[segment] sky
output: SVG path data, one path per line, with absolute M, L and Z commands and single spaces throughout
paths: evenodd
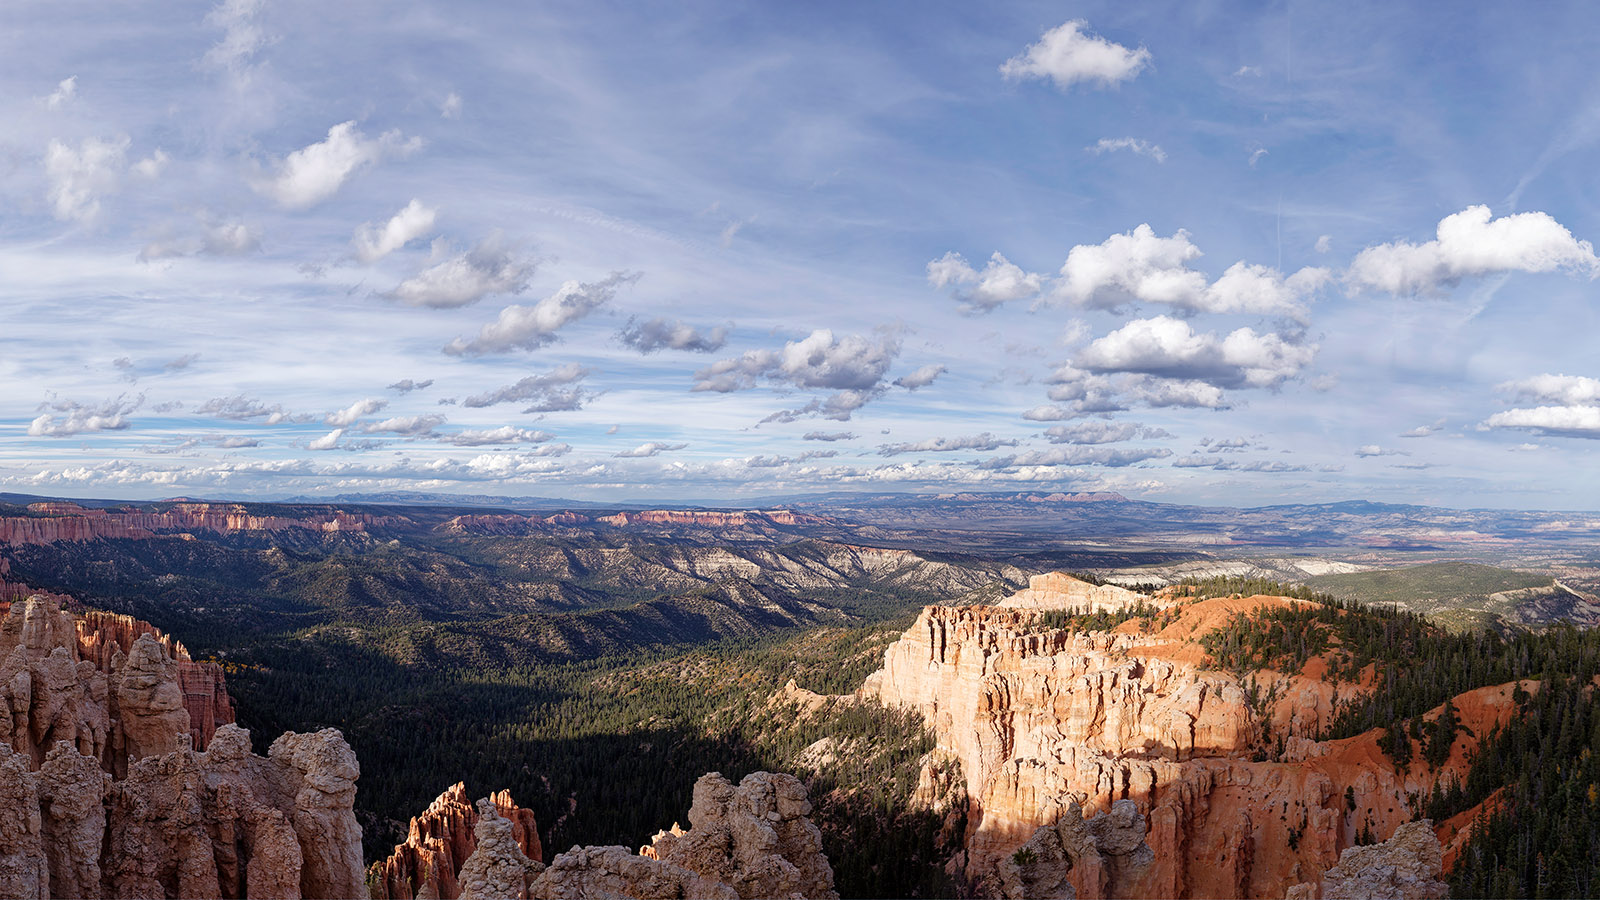
M 0 490 L 57 496 L 271 498 L 396 491 L 724 503 L 817 491 L 1109 490 L 1153 501 L 1241 506 L 1360 499 L 1464 507 L 1600 510 L 1600 311 L 1600 71 L 1593 66 L 1594 4 L 1190 3 L 540 3 L 229 0 L 220 3 L 9 0 L 0 9 L 0 479 Z

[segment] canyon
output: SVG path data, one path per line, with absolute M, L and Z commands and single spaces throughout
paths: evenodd
M 1110 816 L 1120 822 L 1119 859 L 1133 853 L 1126 838 L 1134 821 L 1152 855 L 1136 865 L 1078 865 L 1065 877 L 1074 897 L 1281 897 L 1300 884 L 1316 884 L 1365 833 L 1388 838 L 1414 817 L 1413 801 L 1447 778 L 1464 777 L 1473 741 L 1464 733 L 1442 765 L 1399 768 L 1378 747 L 1379 731 L 1337 741 L 1316 741 L 1343 692 L 1359 688 L 1322 678 L 1327 660 L 1313 657 L 1300 672 L 1255 672 L 1250 678 L 1210 668 L 1199 638 L 1239 613 L 1308 602 L 1268 596 L 1183 600 L 1170 593 L 1150 597 L 1107 590 L 1054 574 L 1034 577 L 1029 588 L 996 606 L 928 607 L 885 655 L 884 667 L 869 677 L 858 695 L 920 712 L 937 736 L 941 750 L 959 760 L 969 791 L 966 873 L 992 895 L 1005 895 L 1018 876 L 1006 867 L 1042 831 Z M 1049 627 L 1039 613 L 1053 603 L 1063 611 L 1142 603 L 1160 610 L 1101 632 Z M 1512 694 L 1527 684 L 1483 688 L 1455 699 L 1468 733 L 1483 735 L 1513 714 Z M 1283 738 L 1282 752 L 1268 759 L 1269 734 Z
M 791 775 L 754 772 L 736 785 L 714 772 L 696 782 L 687 830 L 674 824 L 635 853 L 619 846 L 575 847 L 545 865 L 535 817 L 500 791 L 470 806 L 459 782 L 412 820 L 410 834 L 389 858 L 364 871 L 354 803 L 360 763 L 338 730 L 282 734 L 263 757 L 252 752 L 249 733 L 233 724 L 221 672 L 213 669 L 186 670 L 183 646 L 146 623 L 98 610 L 75 616 L 50 597 L 34 596 L 10 605 L 0 629 L 0 898 L 113 897 L 413 898 L 677 897 L 837 899 L 805 785 Z

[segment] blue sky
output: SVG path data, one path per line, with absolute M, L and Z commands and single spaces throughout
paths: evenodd
M 1586 460 L 1600 438 L 1599 314 L 1600 78 L 1592 66 L 1593 5 L 1193 4 L 523 4 L 388 2 L 59 3 L 12 0 L 0 14 L 0 381 L 0 490 L 83 496 L 280 496 L 394 489 L 601 498 L 729 500 L 811 490 L 1115 490 L 1144 499 L 1236 505 L 1361 498 L 1460 506 L 1600 509 L 1600 477 Z

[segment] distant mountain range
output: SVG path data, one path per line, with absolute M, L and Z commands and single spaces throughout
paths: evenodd
M 1106 542 L 1215 553 L 1270 549 L 1275 552 L 1337 548 L 1345 551 L 1421 553 L 1506 558 L 1547 550 L 1600 558 L 1600 512 L 1536 511 L 1481 509 L 1464 510 L 1358 500 L 1316 504 L 1289 504 L 1250 508 L 1183 505 L 1134 500 L 1109 492 L 832 493 L 760 498 L 733 504 L 601 502 L 564 498 L 450 494 L 398 491 L 317 497 L 297 496 L 276 502 L 299 505 L 436 507 L 544 512 L 667 509 L 790 509 L 830 518 L 829 539 L 840 538 L 838 526 L 866 528 L 861 537 L 892 545 L 999 552 L 1032 552 Z M 21 508 L 49 498 L 0 493 L 0 504 Z M 84 506 L 120 506 L 126 501 L 75 500 Z M 274 505 L 252 500 L 251 509 Z

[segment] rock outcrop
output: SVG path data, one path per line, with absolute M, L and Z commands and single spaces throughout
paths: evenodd
M 622 846 L 576 847 L 553 858 L 548 868 L 525 853 L 513 822 L 501 814 L 498 802 L 490 799 L 478 800 L 474 850 L 455 876 L 462 900 L 477 898 L 636 900 L 795 898 L 837 900 L 831 866 L 822 851 L 820 832 L 808 818 L 811 808 L 804 785 L 793 776 L 758 772 L 746 776 L 737 787 L 718 773 L 705 774 L 696 784 L 690 813 L 691 829 L 662 831 L 636 855 Z M 416 896 L 444 896 L 427 890 Z
M 1029 587 L 1000 601 L 996 606 L 1005 608 L 1081 610 L 1085 612 L 1118 611 L 1141 603 L 1161 605 L 1148 596 L 1114 585 L 1097 585 L 1060 573 L 1048 573 L 1031 576 Z
M 1347 848 L 1343 852 L 1337 865 L 1325 872 L 1319 881 L 1302 883 L 1291 888 L 1285 896 L 1290 900 L 1445 900 L 1449 895 L 1449 886 L 1441 880 L 1442 866 L 1442 847 L 1430 820 L 1422 819 L 1399 827 L 1389 839 L 1379 844 Z
M 218 726 L 232 722 L 234 715 L 218 665 L 191 661 L 182 647 L 147 624 L 124 616 L 91 613 L 80 619 L 64 611 L 55 598 L 36 596 L 12 605 L 0 625 L 0 741 L 29 757 L 36 769 L 57 741 L 66 741 L 84 754 L 98 759 L 107 771 L 123 778 L 132 759 L 176 750 L 184 738 L 203 750 Z
M 1074 877 L 1076 896 L 1281 897 L 1289 887 L 1331 867 L 1364 829 L 1384 837 L 1412 818 L 1410 796 L 1427 796 L 1439 779 L 1466 774 L 1465 745 L 1439 770 L 1417 763 L 1401 771 L 1377 748 L 1377 732 L 1340 741 L 1313 741 L 1339 699 L 1334 687 L 1319 677 L 1323 660 L 1313 659 L 1301 673 L 1260 672 L 1242 681 L 1230 673 L 1205 669 L 1199 637 L 1240 611 L 1301 603 L 1282 597 L 1232 598 L 1175 604 L 1155 620 L 1131 621 L 1106 633 L 1047 628 L 1041 611 L 1013 607 L 930 607 L 885 655 L 885 667 L 868 678 L 860 693 L 922 714 L 937 736 L 940 749 L 958 759 L 968 787 L 967 874 L 976 879 L 988 874 L 1045 827 L 1085 814 L 1111 813 L 1119 800 L 1134 802 L 1155 860 L 1149 867 L 1109 867 L 1105 885 Z M 1484 734 L 1514 709 L 1509 685 L 1457 697 L 1457 708 L 1474 709 L 1473 733 Z M 1060 582 L 1061 575 L 1042 585 L 1067 597 L 1088 592 Z
M 155 631 L 131 627 L 127 654 L 117 640 L 83 640 L 85 634 L 104 635 L 100 627 L 86 630 L 52 599 L 34 597 L 13 606 L 0 626 L 0 897 L 364 897 L 360 832 L 353 810 L 358 764 L 341 735 L 333 730 L 279 737 L 266 758 L 251 754 L 248 733 L 229 723 L 214 728 L 205 750 L 195 750 L 182 663 Z
M 820 830 L 809 820 L 811 808 L 804 784 L 791 775 L 759 772 L 748 775 L 736 787 L 719 773 L 710 773 L 697 780 L 689 813 L 690 831 L 675 828 L 658 833 L 642 854 L 671 863 L 733 887 L 741 898 L 803 897 L 809 900 L 828 900 L 839 897 L 833 887 L 833 871 L 822 849 Z
M 178 897 L 346 898 L 364 896 L 360 851 L 360 829 L 353 814 L 355 757 L 336 730 L 281 737 L 266 759 L 250 753 L 248 733 L 232 724 L 220 728 L 210 749 L 199 753 L 185 745 L 167 753 L 134 759 L 125 778 L 115 781 L 94 759 L 59 741 L 37 771 L 30 771 L 27 757 L 0 746 L 0 863 L 0 897 Z
M 1112 885 L 1140 884 L 1154 861 L 1154 854 L 1145 839 L 1147 823 L 1132 800 L 1116 800 L 1110 811 L 1085 820 L 1077 804 L 1070 804 L 1065 814 L 1054 824 L 1040 827 L 1014 854 L 998 859 L 982 884 L 983 894 L 1008 900 L 1073 900 L 1079 895 L 1099 897 L 1113 896 Z
M 374 900 L 410 900 L 425 893 L 441 900 L 454 900 L 462 894 L 457 875 L 478 846 L 475 835 L 480 816 L 476 808 L 468 801 L 464 783 L 457 783 L 436 798 L 422 814 L 411 819 L 407 841 L 396 846 L 389 857 L 376 863 L 369 869 L 368 878 Z M 497 815 L 508 823 L 512 838 L 522 854 L 532 861 L 542 861 L 542 849 L 533 812 L 516 806 L 508 791 L 500 791 L 487 798 Z
M 216 663 L 193 660 L 184 645 L 148 623 L 126 615 L 90 609 L 76 619 L 78 657 L 95 663 L 97 669 L 110 676 L 119 653 L 125 657 L 132 653 L 135 642 L 145 634 L 154 638 L 174 664 L 184 707 L 189 716 L 190 730 L 196 749 L 204 749 L 219 726 L 235 722 L 235 710 L 226 689 L 222 668 Z

